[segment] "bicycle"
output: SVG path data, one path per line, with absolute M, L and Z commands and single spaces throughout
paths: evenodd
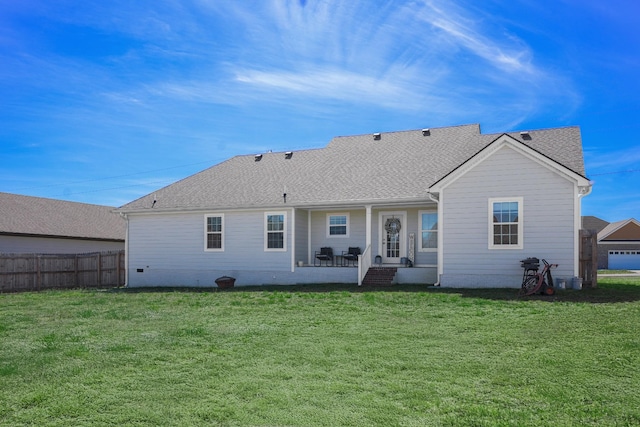
M 541 273 L 536 272 L 532 274 L 527 275 L 523 281 L 519 295 L 528 296 L 538 293 L 548 295 L 552 295 L 555 293 L 553 279 L 551 273 L 551 268 L 557 268 L 559 264 L 551 264 L 543 259 L 544 267 Z

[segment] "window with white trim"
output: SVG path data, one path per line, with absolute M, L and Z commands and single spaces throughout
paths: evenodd
M 349 237 L 349 213 L 332 213 L 327 215 L 327 237 Z
M 517 198 L 489 199 L 489 249 L 523 249 L 523 197 L 515 197 Z
M 438 234 L 438 217 L 436 211 L 419 211 L 421 235 L 421 243 L 419 249 L 421 252 L 437 251 Z
M 221 214 L 216 214 L 214 215 L 205 215 L 205 251 L 224 251 L 224 239 L 223 222 L 224 216 Z
M 286 213 L 282 212 L 275 212 L 269 213 L 265 213 L 265 251 L 286 251 Z

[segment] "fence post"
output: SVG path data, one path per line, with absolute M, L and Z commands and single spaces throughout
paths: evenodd
M 594 230 L 587 230 L 581 229 L 580 234 L 579 263 L 579 273 L 582 277 L 584 281 L 584 285 L 593 288 L 597 287 L 597 232 Z
M 102 267 L 101 262 L 102 258 L 102 254 L 99 252 L 97 255 L 97 276 L 98 274 L 97 281 L 98 287 L 101 287 L 102 281 Z
M 35 259 L 36 267 L 36 286 L 38 291 L 42 290 L 41 289 L 41 268 L 40 264 L 41 256 L 37 255 Z
M 116 257 L 116 283 L 119 288 L 121 285 L 120 276 L 121 278 L 121 258 L 122 252 L 118 251 Z
M 79 263 L 78 258 L 78 254 L 75 254 L 74 261 L 74 283 L 75 287 L 78 287 L 79 283 L 79 279 L 78 264 Z
M 598 259 L 597 238 L 597 234 L 594 230 L 591 235 L 591 248 L 592 258 L 591 269 L 592 285 L 591 283 L 592 288 L 597 288 L 597 277 Z

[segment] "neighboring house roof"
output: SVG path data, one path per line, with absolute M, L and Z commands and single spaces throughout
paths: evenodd
M 640 222 L 633 218 L 625 220 L 612 223 L 607 226 L 598 233 L 598 241 L 600 242 L 604 241 L 608 242 L 619 241 L 640 241 Z
M 610 223 L 597 217 L 593 216 L 582 216 L 582 229 L 589 230 L 594 230 L 597 232 L 599 232 L 609 225 Z
M 396 202 L 424 200 L 428 188 L 471 158 L 504 134 L 481 134 L 479 124 L 434 128 L 426 132 L 419 130 L 336 137 L 325 148 L 297 151 L 287 155 L 283 153 L 264 153 L 258 161 L 254 155 L 237 156 L 125 205 L 119 209 L 126 212 L 146 211 L 150 209 L 163 210 L 231 209 L 238 208 L 276 208 L 285 206 L 283 194 L 287 194 L 286 205 L 305 207 L 353 204 L 371 202 Z M 580 176 L 585 176 L 580 131 L 578 126 L 531 131 L 525 137 L 518 132 L 507 133 L 510 137 Z
M 108 240 L 125 241 L 126 221 L 118 214 L 113 212 L 113 207 L 88 204 L 5 193 L 0 192 L 0 234 L 86 239 L 95 240 Z

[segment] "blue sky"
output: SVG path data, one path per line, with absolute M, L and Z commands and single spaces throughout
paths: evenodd
M 582 132 L 587 176 L 594 181 L 594 192 L 583 200 L 583 213 L 612 221 L 640 216 L 640 4 L 633 0 L 512 0 L 508 1 L 422 0 L 409 1 L 275 0 L 218 1 L 210 0 L 99 1 L 85 0 L 0 0 L 0 191 L 28 195 L 118 206 L 236 155 L 323 147 L 335 136 L 479 123 L 484 133 L 579 125 Z

